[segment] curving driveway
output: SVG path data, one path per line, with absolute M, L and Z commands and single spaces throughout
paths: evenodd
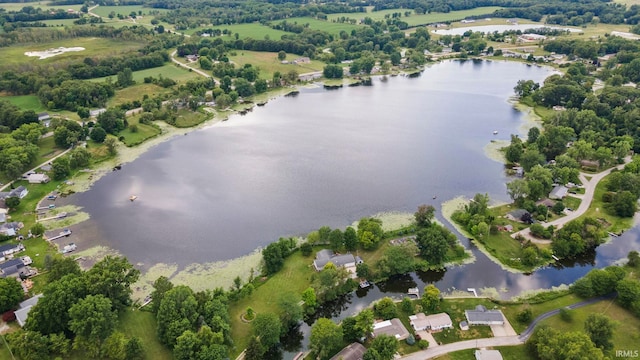
M 462 341 L 454 343 L 436 346 L 400 357 L 403 360 L 425 360 L 434 358 L 446 354 L 462 350 L 502 346 L 515 346 L 524 344 L 529 339 L 538 323 L 543 320 L 559 313 L 561 309 L 559 308 L 540 315 L 534 319 L 526 330 L 517 336 L 511 336 L 488 338 Z M 565 307 L 569 309 L 574 309 L 593 304 L 603 300 L 615 299 L 616 293 L 585 300 Z
M 582 200 L 578 208 L 563 217 L 544 224 L 547 226 L 553 225 L 556 229 L 560 229 L 568 222 L 576 219 L 583 215 L 588 210 L 593 198 L 597 184 L 606 176 L 610 174 L 613 169 L 622 170 L 625 165 L 631 161 L 631 157 L 626 157 L 624 163 L 596 174 L 588 174 L 581 172 L 579 176 L 585 190 L 585 194 L 581 196 Z M 525 229 L 514 233 L 510 236 L 515 239 L 518 234 L 535 243 L 541 243 L 546 244 L 550 243 L 550 240 L 541 240 L 531 235 L 529 227 Z M 587 176 L 592 177 L 587 180 Z

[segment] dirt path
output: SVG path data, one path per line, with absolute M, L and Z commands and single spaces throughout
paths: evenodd
M 196 73 L 207 78 L 212 78 L 212 76 L 203 71 L 189 66 L 175 59 L 175 56 L 178 50 L 174 50 L 170 55 L 172 62 L 180 66 Z M 219 81 L 214 78 L 216 85 L 219 85 Z

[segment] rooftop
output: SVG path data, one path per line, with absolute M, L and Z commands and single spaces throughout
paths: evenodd
M 373 331 L 374 337 L 383 334 L 389 335 L 394 337 L 398 340 L 403 340 L 409 337 L 409 333 L 402 323 L 398 318 L 392 318 L 394 319 L 379 322 L 374 324 L 374 328 Z
M 330 360 L 362 360 L 363 355 L 366 351 L 366 349 L 361 343 L 354 342 L 341 350 L 340 352 L 333 356 Z

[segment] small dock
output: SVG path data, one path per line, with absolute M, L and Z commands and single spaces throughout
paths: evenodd
M 478 296 L 477 292 L 475 288 L 468 288 L 467 291 L 469 292 L 471 292 L 475 295 L 473 296 L 477 298 Z
M 67 212 L 62 212 L 54 216 L 41 219 L 37 219 L 36 221 L 38 222 L 50 220 L 65 218 L 68 215 Z
M 554 255 L 551 255 L 552 257 L 555 261 L 559 261 L 560 259 Z
M 362 288 L 366 288 L 370 286 L 371 286 L 371 282 L 370 284 L 367 280 L 364 280 L 360 281 L 359 287 Z
M 46 240 L 51 241 L 56 240 L 63 237 L 68 236 L 72 233 L 72 231 L 68 229 L 63 230 L 65 231 L 60 232 L 60 234 L 56 236 L 49 238 Z
M 420 297 L 419 290 L 416 286 L 415 288 L 409 288 L 407 292 L 408 295 L 411 296 L 416 296 L 414 297 L 418 298 Z

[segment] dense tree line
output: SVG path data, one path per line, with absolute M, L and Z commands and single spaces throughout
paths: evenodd
M 34 123 L 38 123 L 38 117 L 36 113 L 30 110 L 23 111 L 18 107 L 5 100 L 0 100 L 0 133 L 6 133 L 15 130 L 25 124 Z
M 0 134 L 0 171 L 7 177 L 11 179 L 16 179 L 36 160 L 38 153 L 38 142 L 40 138 L 46 131 L 44 127 L 38 123 L 24 124 L 9 134 Z
M 51 109 L 64 109 L 72 111 L 76 111 L 80 107 L 100 107 L 104 106 L 109 98 L 114 95 L 115 91 L 112 85 L 105 83 L 97 83 L 78 80 L 68 80 L 63 82 L 58 86 L 54 88 L 47 86 L 43 86 L 38 92 L 38 96 L 41 102 Z
M 146 69 L 163 66 L 169 59 L 169 55 L 164 51 L 158 51 L 147 55 L 139 54 L 130 54 L 125 56 L 115 57 L 111 57 L 100 59 L 85 58 L 83 62 L 70 65 L 67 70 L 74 79 L 88 79 L 113 75 L 127 68 L 132 71 L 136 71 Z
M 81 349 L 92 358 L 102 357 L 116 359 L 140 359 L 143 355 L 139 340 L 135 338 L 128 339 L 122 334 L 114 330 L 117 324 L 117 315 L 130 305 L 131 284 L 138 279 L 139 272 L 123 258 L 107 256 L 85 272 L 81 271 L 76 262 L 70 258 L 47 260 L 47 266 L 50 270 L 48 282 L 43 289 L 43 296 L 31 310 L 24 330 L 13 332 L 6 338 L 14 351 L 23 360 L 48 358 L 53 355 L 59 356 L 67 354 L 72 348 Z
M 0 12 L 0 25 L 4 25 L 7 21 L 8 23 L 15 22 L 31 22 L 44 20 L 63 19 L 76 19 L 80 17 L 80 15 L 74 12 L 72 13 L 62 9 L 49 10 L 49 9 L 36 8 L 32 6 L 26 6 L 17 11 Z

